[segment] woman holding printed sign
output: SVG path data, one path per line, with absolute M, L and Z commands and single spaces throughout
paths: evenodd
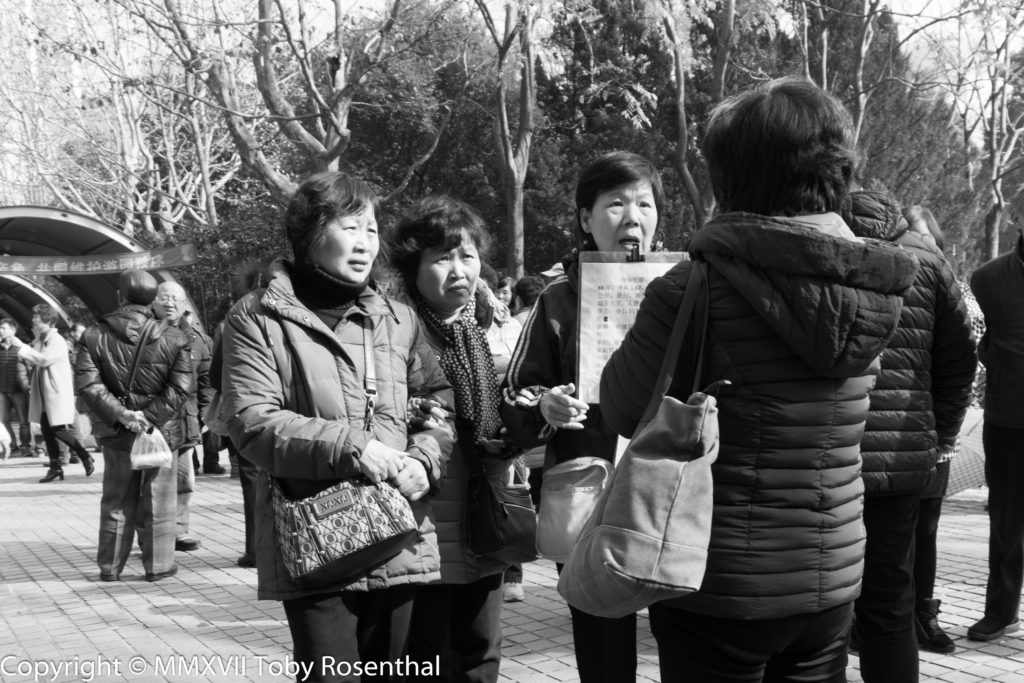
M 526 450 L 546 442 L 548 462 L 560 463 L 582 456 L 596 456 L 614 462 L 617 435 L 605 426 L 598 406 L 576 400 L 577 338 L 577 313 L 579 301 L 579 262 L 575 253 L 565 261 L 565 274 L 552 282 L 539 297 L 525 325 L 508 371 L 504 395 L 503 418 L 515 445 Z M 648 252 L 657 227 L 663 198 L 661 177 L 654 165 L 643 157 L 619 150 L 600 157 L 582 172 L 576 191 L 576 213 L 581 251 Z M 578 671 L 582 682 L 633 680 L 636 669 L 636 615 L 615 619 L 595 617 L 570 607 Z

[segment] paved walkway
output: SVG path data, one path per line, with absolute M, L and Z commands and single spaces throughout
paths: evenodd
M 240 485 L 228 476 L 199 476 L 192 504 L 192 530 L 204 543 L 197 552 L 177 554 L 181 570 L 178 577 L 151 584 L 144 581 L 140 559 L 133 555 L 120 582 L 100 583 L 94 559 L 103 459 L 92 478 L 86 478 L 80 465 L 67 465 L 65 482 L 37 483 L 45 471 L 39 458 L 15 458 L 0 463 L 0 681 L 284 681 L 291 641 L 279 603 L 255 601 L 255 571 L 234 566 L 244 544 Z M 966 627 L 977 618 L 984 592 L 987 527 L 983 491 L 968 490 L 947 501 L 941 527 L 938 596 L 943 600 L 943 620 L 959 647 L 953 655 L 922 654 L 921 680 L 966 683 L 977 681 L 1024 681 L 1024 634 L 1015 634 L 998 643 L 980 644 L 965 640 Z M 576 681 L 568 610 L 555 590 L 555 570 L 550 562 L 527 564 L 525 576 L 526 602 L 505 605 L 502 681 L 522 683 Z M 658 681 L 656 650 L 645 614 L 640 617 L 638 681 Z M 859 681 L 856 656 L 851 658 L 848 680 Z

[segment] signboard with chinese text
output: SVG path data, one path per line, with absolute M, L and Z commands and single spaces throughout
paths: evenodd
M 99 254 L 83 256 L 42 256 L 0 255 L 0 274 L 33 275 L 84 275 L 117 273 L 133 269 L 144 270 L 161 269 L 192 264 L 196 261 L 196 252 L 193 244 L 183 244 L 175 247 L 136 252 Z
M 683 252 L 656 252 L 645 254 L 643 261 L 627 261 L 628 254 L 624 252 L 580 252 L 580 286 L 577 349 L 577 380 L 578 398 L 587 403 L 599 403 L 599 388 L 601 372 L 612 354 L 617 349 L 632 325 L 647 286 L 652 279 L 665 273 L 675 265 L 689 256 Z

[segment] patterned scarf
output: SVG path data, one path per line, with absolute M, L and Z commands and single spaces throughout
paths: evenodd
M 472 431 L 476 455 L 483 456 L 482 442 L 496 437 L 501 428 L 500 399 L 496 370 L 484 332 L 477 324 L 475 298 L 471 297 L 457 319 L 450 323 L 444 323 L 418 293 L 412 297 L 418 312 L 429 328 L 446 343 L 440 355 L 440 364 L 448 380 L 454 387 L 456 402 L 456 424 L 460 431 Z

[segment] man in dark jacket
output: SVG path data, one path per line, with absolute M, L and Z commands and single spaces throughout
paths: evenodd
M 18 443 L 20 439 L 20 454 L 27 457 L 34 455 L 28 415 L 28 393 L 29 385 L 27 369 L 24 362 L 18 356 L 20 347 L 11 340 L 16 335 L 17 327 L 14 319 L 4 318 L 0 322 L 0 418 L 10 435 L 12 455 L 19 453 Z M 17 434 L 12 428 L 10 414 L 12 406 L 16 413 L 19 426 Z
M 928 245 L 918 233 L 910 231 L 897 202 L 884 192 L 852 192 L 844 217 L 856 235 L 895 243 L 917 257 L 920 267 L 911 287 L 904 295 L 899 327 L 881 357 L 881 371 L 870 397 L 870 409 L 861 446 L 862 476 L 865 487 L 864 520 L 867 536 L 862 592 L 855 604 L 856 627 L 853 637 L 859 651 L 861 675 L 866 683 L 881 681 L 917 681 L 919 675 L 915 593 L 913 581 L 915 534 L 921 493 L 934 477 L 938 451 L 953 449 L 969 401 L 977 360 L 969 319 L 952 269 L 936 248 Z
M 971 277 L 971 288 L 984 315 L 986 329 L 979 346 L 980 359 L 986 368 L 983 439 L 985 455 L 985 473 L 989 488 L 988 500 L 990 524 L 989 551 L 989 568 L 984 617 L 968 629 L 968 639 L 980 641 L 992 641 L 1019 629 L 1018 613 L 1024 572 L 1024 463 L 1024 318 L 1024 235 L 1020 235 L 1011 251 L 981 266 Z
M 174 430 L 163 431 L 183 405 L 193 386 L 188 341 L 179 331 L 153 321 L 148 308 L 156 294 L 157 282 L 145 271 L 126 271 L 119 277 L 120 306 L 85 333 L 76 361 L 75 389 L 93 425 L 94 435 L 103 449 L 105 463 L 97 560 L 103 581 L 117 581 L 131 552 L 137 527 L 147 581 L 156 581 L 178 572 L 174 561 L 176 469 L 174 461 L 171 467 L 131 470 L 130 453 L 136 434 L 154 428 L 162 431 L 173 453 L 178 445 Z M 137 352 L 139 357 L 134 378 L 130 373 Z M 138 347 L 143 335 L 147 335 L 143 348 Z
M 168 425 L 168 431 L 177 431 L 178 453 L 177 480 L 177 527 L 175 549 L 179 551 L 193 551 L 200 547 L 200 541 L 190 536 L 189 502 L 195 486 L 194 451 L 201 438 L 201 415 L 205 413 L 213 394 L 209 374 L 212 345 L 205 336 L 191 326 L 184 317 L 185 307 L 188 298 L 184 289 L 177 283 L 167 281 L 159 285 L 153 307 L 156 318 L 165 322 L 168 327 L 176 328 L 189 340 L 190 350 L 189 359 L 194 381 L 192 389 L 173 422 Z

